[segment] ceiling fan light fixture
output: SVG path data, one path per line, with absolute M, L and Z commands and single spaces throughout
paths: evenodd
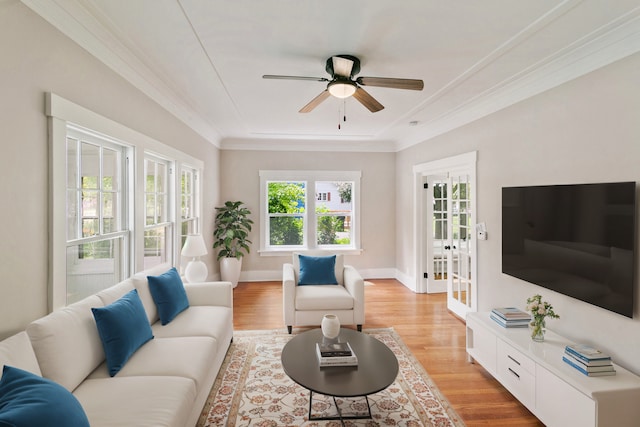
M 349 80 L 336 80 L 329 83 L 327 89 L 332 96 L 342 99 L 347 98 L 353 95 L 356 91 L 357 87 L 355 83 Z

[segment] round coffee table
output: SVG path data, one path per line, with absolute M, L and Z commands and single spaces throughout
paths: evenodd
M 371 411 L 367 396 L 378 392 L 386 388 L 393 383 L 397 376 L 399 367 L 397 359 L 391 350 L 384 344 L 378 340 L 366 334 L 342 327 L 338 340 L 342 342 L 348 342 L 358 359 L 358 366 L 340 366 L 320 367 L 316 351 L 316 343 L 322 342 L 323 336 L 320 329 L 311 330 L 295 336 L 283 347 L 281 358 L 284 372 L 295 382 L 310 391 L 309 410 L 309 420 L 335 420 L 354 419 L 371 418 Z M 313 392 L 333 397 L 334 403 L 338 412 L 338 416 L 323 417 L 311 417 Z M 336 401 L 335 397 L 364 397 L 367 403 L 368 415 L 343 415 Z

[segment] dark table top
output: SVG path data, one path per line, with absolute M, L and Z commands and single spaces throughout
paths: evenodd
M 358 366 L 353 367 L 343 366 L 319 367 L 316 351 L 316 343 L 322 342 L 323 337 L 320 329 L 315 329 L 295 336 L 283 347 L 281 359 L 284 371 L 293 381 L 314 392 L 330 396 L 347 397 L 364 396 L 379 392 L 392 384 L 398 373 L 398 364 L 397 359 L 391 350 L 384 344 L 378 340 L 366 334 L 342 327 L 338 341 L 348 341 L 358 359 Z

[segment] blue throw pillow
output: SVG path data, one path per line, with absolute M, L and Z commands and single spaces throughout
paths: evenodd
M 92 308 L 93 314 L 102 343 L 110 376 L 114 376 L 121 370 L 132 355 L 144 344 L 153 338 L 151 328 L 142 303 L 136 289 L 126 294 L 116 301 L 107 306 L 99 308 Z
M 189 307 L 189 303 L 183 283 L 175 267 L 160 276 L 148 276 L 149 289 L 158 310 L 158 314 L 162 325 L 165 325 L 172 321 L 177 315 Z
M 309 285 L 338 284 L 335 274 L 335 268 L 336 256 L 311 256 L 299 255 L 300 274 L 299 277 L 298 285 Z
M 29 427 L 33 426 L 52 427 L 56 426 L 75 427 L 89 427 L 89 422 L 83 408 L 73 394 L 59 384 L 29 372 L 5 364 L 0 382 L 0 427 Z

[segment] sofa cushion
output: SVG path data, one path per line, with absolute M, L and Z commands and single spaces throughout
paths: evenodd
M 92 426 L 109 427 L 135 426 L 140 427 L 185 427 L 185 420 L 189 418 L 196 395 L 194 382 L 190 379 L 170 376 L 136 377 L 118 377 L 99 379 L 87 379 L 73 392 L 82 405 Z
M 177 315 L 189 307 L 189 302 L 184 287 L 183 283 L 175 267 L 159 276 L 148 276 L 149 289 L 157 308 L 159 317 L 162 325 L 165 325 L 172 321 Z
M 298 285 L 338 285 L 335 272 L 336 256 L 308 256 L 300 254 L 299 256 L 300 270 Z
M 92 307 L 100 307 L 104 305 L 98 296 L 93 295 L 36 320 L 26 327 L 43 376 L 56 382 L 71 391 L 77 387 L 94 369 L 104 361 L 104 352 L 91 310 Z
M 163 326 L 158 322 L 151 327 L 155 338 L 167 338 L 197 336 L 211 337 L 220 340 L 230 339 L 229 334 L 230 326 L 233 321 L 233 313 L 231 308 L 218 306 L 191 306 L 190 308 L 179 315 L 169 324 Z
M 68 390 L 52 381 L 29 372 L 5 364 L 0 382 L 0 426 L 6 427 L 55 426 L 82 427 L 89 427 L 89 422 L 81 405 L 78 401 Z
M 210 337 L 183 337 L 179 338 L 156 338 L 146 344 L 136 352 L 118 374 L 118 378 L 137 376 L 171 376 L 188 378 L 194 381 L 196 385 L 196 391 L 199 392 L 210 368 L 211 362 L 218 350 L 217 341 Z M 90 379 L 108 378 L 108 371 L 106 366 L 102 365 L 89 376 Z M 227 351 L 225 347 L 219 351 Z
M 40 368 L 36 357 L 30 342 L 29 337 L 24 330 L 0 342 L 0 370 L 5 365 L 10 365 L 14 367 L 28 371 L 37 375 L 41 376 Z
M 141 301 L 136 290 L 134 289 L 115 302 L 105 307 L 91 308 L 93 313 L 106 357 L 109 374 L 113 376 L 119 372 L 132 355 L 144 344 L 153 338 L 152 332 Z
M 297 287 L 295 298 L 295 304 L 296 310 L 308 311 L 313 310 L 349 310 L 354 308 L 354 298 L 343 286 L 335 285 L 324 285 L 322 286 L 301 286 Z

